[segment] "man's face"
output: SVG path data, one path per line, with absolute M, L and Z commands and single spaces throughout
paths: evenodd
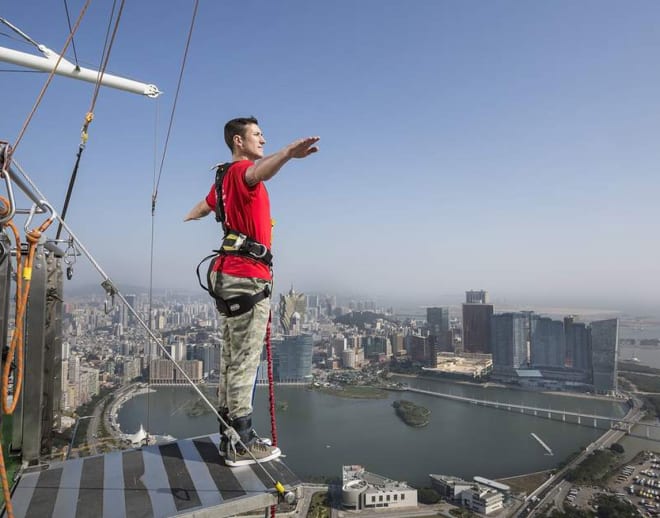
M 262 158 L 264 155 L 263 147 L 266 141 L 265 140 L 262 132 L 258 125 L 254 124 L 250 124 L 245 127 L 245 132 L 243 137 L 237 135 L 237 143 L 243 155 L 244 155 L 251 160 L 256 160 Z

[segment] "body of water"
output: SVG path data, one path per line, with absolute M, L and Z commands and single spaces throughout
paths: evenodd
M 452 474 L 470 479 L 476 475 L 497 478 L 553 468 L 571 453 L 588 444 L 602 434 L 604 430 L 484 407 L 408 392 L 390 392 L 385 400 L 346 399 L 294 386 L 276 386 L 276 399 L 289 403 L 286 410 L 277 412 L 278 439 L 288 466 L 303 479 L 325 476 L 340 477 L 343 464 L 362 464 L 369 470 L 394 479 L 405 480 L 415 485 L 429 485 L 428 473 Z M 214 415 L 189 417 L 184 410 L 188 402 L 198 397 L 192 389 L 181 387 L 158 387 L 156 392 L 137 396 L 125 403 L 117 416 L 123 432 L 134 433 L 142 423 L 153 434 L 169 434 L 179 438 L 196 436 L 217 432 L 218 424 Z M 406 382 L 417 388 L 532 406 L 613 416 L 625 415 L 626 407 L 619 402 L 497 388 L 487 388 L 430 380 L 405 378 Z M 431 413 L 429 426 L 411 429 L 395 415 L 392 403 L 395 399 L 406 399 L 429 408 Z M 270 430 L 267 388 L 261 387 L 256 390 L 254 423 L 260 434 L 267 436 Z M 555 453 L 550 457 L 532 435 L 534 431 Z

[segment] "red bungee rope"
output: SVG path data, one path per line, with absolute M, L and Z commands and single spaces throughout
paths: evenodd
M 267 363 L 268 367 L 269 395 L 270 414 L 271 422 L 271 437 L 273 446 L 277 446 L 277 434 L 276 425 L 275 406 L 274 383 L 272 355 L 271 338 L 271 332 L 272 310 L 269 314 L 266 336 Z M 270 509 L 271 518 L 275 518 L 276 507 L 274 504 Z
M 271 426 L 271 437 L 273 446 L 277 446 L 277 434 L 276 425 L 275 406 L 274 383 L 272 355 L 271 338 L 271 331 L 272 311 L 269 315 L 269 317 L 266 334 L 267 361 L 268 367 L 269 395 Z

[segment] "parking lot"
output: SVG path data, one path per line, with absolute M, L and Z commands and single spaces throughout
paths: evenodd
M 635 505 L 644 516 L 655 517 L 660 515 L 660 454 L 645 452 L 628 464 L 619 469 L 615 475 L 610 478 L 608 486 L 610 491 L 624 500 Z

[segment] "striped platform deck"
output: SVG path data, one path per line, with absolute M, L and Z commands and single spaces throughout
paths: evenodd
M 155 518 L 175 516 L 186 517 L 224 517 L 250 511 L 261 513 L 270 505 L 277 503 L 277 496 L 272 482 L 258 465 L 233 468 L 225 466 L 218 452 L 219 433 L 164 444 L 69 460 L 26 471 L 21 477 L 12 495 L 15 517 L 96 518 Z M 297 494 L 301 483 L 279 458 L 270 462 L 262 464 L 275 479 Z

